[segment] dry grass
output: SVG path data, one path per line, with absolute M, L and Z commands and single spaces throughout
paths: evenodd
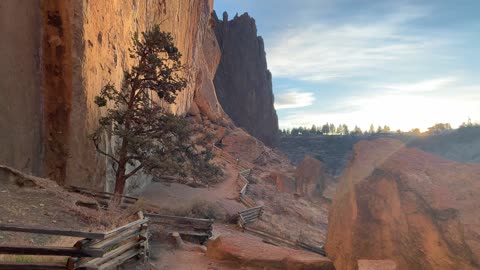
M 186 206 L 166 208 L 159 208 L 155 209 L 155 212 L 160 213 L 166 215 L 172 215 L 177 216 L 197 218 L 214 219 L 218 221 L 225 221 L 226 217 L 226 211 L 215 202 L 211 202 L 203 200 L 193 200 L 190 204 Z
M 21 263 L 51 263 L 66 264 L 69 257 L 61 256 L 46 256 L 24 255 L 4 255 L 0 254 L 0 262 Z M 70 237 L 50 237 L 53 238 L 58 238 L 57 240 L 45 243 L 42 245 L 37 246 L 44 246 L 67 247 L 73 247 L 76 242 L 81 239 Z M 23 246 L 22 245 L 30 246 L 33 244 L 26 240 L 24 233 L 14 233 L 17 235 L 15 245 Z

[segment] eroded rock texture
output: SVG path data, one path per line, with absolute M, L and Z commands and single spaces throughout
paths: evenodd
M 320 195 L 324 192 L 326 178 L 323 171 L 323 164 L 318 160 L 310 156 L 306 156 L 302 162 L 298 165 L 295 172 L 295 176 L 296 190 L 297 194 L 307 197 L 311 197 L 315 195 Z
M 111 82 L 119 87 L 123 79 L 123 72 L 133 64 L 128 50 L 132 45 L 132 33 L 144 31 L 156 24 L 160 24 L 162 30 L 172 33 L 175 43 L 183 55 L 182 62 L 188 67 L 185 75 L 189 80 L 188 87 L 179 94 L 175 104 L 168 107 L 173 112 L 180 115 L 191 114 L 221 125 L 228 125 L 230 120 L 223 111 L 216 97 L 213 80 L 220 58 L 220 51 L 213 29 L 216 20 L 211 17 L 213 0 L 127 0 L 109 1 L 57 0 L 29 1 L 6 0 L 0 2 L 0 34 L 6 38 L 0 44 L 0 55 L 3 60 L 0 69 L 0 106 L 0 143 L 7 148 L 0 155 L 0 164 L 6 164 L 53 179 L 60 183 L 97 187 L 104 187 L 106 170 L 109 166 L 105 157 L 97 154 L 88 136 L 95 130 L 102 112 L 94 103 L 94 98 L 106 83 Z M 110 151 L 116 144 L 106 136 L 105 143 Z M 140 184 L 146 184 L 142 175 L 139 180 Z
M 329 259 L 320 255 L 314 253 L 277 246 L 264 243 L 256 239 L 235 235 L 222 235 L 209 242 L 207 246 L 207 256 L 214 259 L 235 262 L 248 269 L 258 269 L 311 270 L 331 270 L 335 269 Z
M 217 95 L 221 105 L 236 125 L 245 129 L 254 136 L 270 146 L 276 144 L 278 129 L 278 121 L 274 105 L 274 99 L 272 89 L 272 77 L 267 65 L 263 39 L 257 36 L 255 20 L 246 13 L 229 21 L 228 15 L 224 12 L 223 20 L 217 20 L 215 31 L 222 53 L 220 64 L 216 73 L 214 81 Z
M 471 163 L 459 163 L 427 153 L 415 148 L 406 148 L 401 142 L 391 139 L 379 139 L 371 141 L 363 141 L 354 146 L 354 155 L 340 181 L 329 216 L 329 228 L 326 246 L 327 253 L 334 262 L 337 270 L 345 270 L 356 269 L 357 260 L 393 260 L 400 270 L 433 270 L 464 269 L 471 270 L 480 268 L 480 184 L 480 165 Z

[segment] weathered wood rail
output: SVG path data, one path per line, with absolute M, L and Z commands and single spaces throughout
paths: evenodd
M 263 206 L 257 204 L 254 199 L 253 199 L 246 195 L 247 191 L 250 181 L 246 178 L 250 176 L 251 170 L 249 169 L 239 171 L 237 179 L 241 187 L 239 194 L 239 201 L 243 203 L 248 208 L 239 212 L 238 215 L 238 222 L 237 222 L 240 227 L 244 227 L 245 225 L 253 222 L 257 220 L 262 215 L 263 211 Z
M 294 249 L 300 249 L 316 253 L 325 256 L 327 255 L 323 246 L 317 246 L 310 244 L 306 243 L 302 240 L 292 241 L 276 235 L 257 229 L 252 228 L 248 226 L 244 226 L 244 231 L 248 232 L 261 238 L 265 242 L 274 245 L 279 246 L 283 246 L 288 247 Z
M 135 204 L 138 200 L 138 198 L 124 195 L 120 195 L 112 193 L 106 192 L 97 191 L 86 188 L 75 186 L 69 186 L 68 188 L 70 191 L 94 198 L 99 204 L 103 208 L 108 208 L 114 200 L 120 200 L 120 208 L 126 208 L 130 205 Z
M 83 239 L 76 242 L 73 247 L 36 246 L 18 245 L 0 245 L 0 254 L 43 256 L 55 256 L 68 257 L 66 264 L 52 263 L 40 263 L 36 262 L 28 263 L 14 263 L 0 262 L 0 270 L 21 269 L 37 270 L 54 269 L 62 269 L 66 270 L 81 269 L 94 269 L 103 270 L 118 266 L 135 257 L 146 260 L 148 257 L 148 241 L 149 235 L 147 222 L 149 218 L 145 218 L 140 212 L 138 220 L 107 232 L 88 232 L 43 228 L 27 226 L 8 225 L 0 224 L 0 231 L 17 232 L 74 237 Z
M 248 224 L 249 224 L 257 220 L 262 215 L 263 211 L 263 206 L 256 206 L 239 212 L 239 214 L 238 225 L 243 228 Z
M 224 150 L 214 145 L 213 146 L 213 151 L 216 155 L 220 157 L 229 163 L 230 163 L 236 166 L 241 170 L 243 170 L 247 168 L 252 167 L 252 164 L 249 163 L 234 157 L 229 153 L 224 151 Z
M 186 236 L 196 238 L 202 243 L 212 236 L 213 225 L 214 221 L 213 219 L 205 219 L 185 217 L 172 216 L 155 214 L 145 214 L 146 217 L 148 217 L 152 226 L 156 225 L 161 226 L 164 232 L 170 233 L 177 232 L 182 236 Z
M 247 178 L 250 174 L 251 170 L 249 169 L 245 169 L 247 170 L 240 171 L 237 178 L 241 186 L 241 188 L 239 192 L 239 201 L 249 208 L 257 206 L 256 202 L 251 198 L 246 195 L 247 190 L 250 183 L 249 182 Z
M 324 246 L 316 246 L 303 242 L 299 240 L 297 240 L 297 246 L 301 247 L 303 249 L 319 254 L 323 256 L 327 256 L 325 251 Z

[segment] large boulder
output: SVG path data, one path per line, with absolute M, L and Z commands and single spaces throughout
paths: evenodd
M 270 174 L 266 176 L 263 180 L 267 183 L 268 183 L 276 187 L 277 192 L 291 193 L 295 193 L 296 189 L 295 188 L 295 180 L 290 177 L 284 173 L 275 172 L 271 172 Z
M 357 269 L 357 259 L 375 260 L 393 260 L 400 270 L 443 270 L 458 269 L 471 270 L 480 268 L 480 191 L 480 164 L 459 163 L 427 153 L 415 148 L 406 148 L 401 142 L 391 139 L 378 139 L 371 141 L 362 141 L 355 145 L 353 157 L 339 182 L 336 195 L 329 214 L 329 227 L 326 245 L 327 254 L 334 262 L 337 270 Z
M 250 267 L 247 269 L 278 270 L 334 270 L 333 264 L 329 259 L 318 254 L 276 246 L 264 243 L 259 240 L 241 235 L 223 235 L 218 237 L 214 240 L 209 242 L 207 246 L 207 256 L 214 259 L 235 262 L 244 267 Z
M 310 156 L 306 156 L 302 162 L 298 165 L 295 172 L 296 190 L 297 194 L 307 197 L 311 197 L 317 194 L 322 194 L 325 187 L 325 176 L 323 172 L 323 164 L 318 160 Z

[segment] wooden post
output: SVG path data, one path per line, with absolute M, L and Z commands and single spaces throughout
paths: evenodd
M 149 258 L 149 232 L 148 223 L 145 223 L 141 225 L 141 232 L 139 238 L 139 239 L 143 239 L 144 241 L 141 246 L 141 247 L 143 250 L 144 251 L 139 254 L 141 259 L 143 260 L 143 263 L 147 263 Z M 139 211 L 138 213 L 138 217 L 141 219 L 145 219 L 143 211 Z

